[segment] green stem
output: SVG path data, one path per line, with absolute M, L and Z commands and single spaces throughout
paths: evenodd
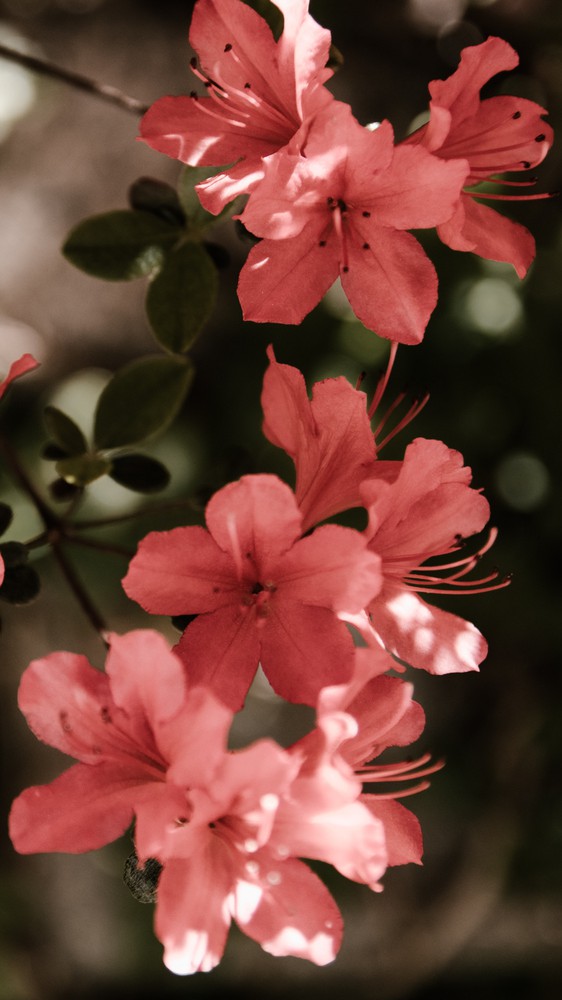
M 17 51 L 4 44 L 0 44 L 0 58 L 16 63 L 31 71 L 57 80 L 115 105 L 139 117 L 147 111 L 149 106 L 110 85 L 100 83 L 84 75 L 67 70 L 49 61 Z

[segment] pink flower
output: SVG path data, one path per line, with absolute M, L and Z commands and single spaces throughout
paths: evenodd
M 468 167 L 458 159 L 447 164 L 418 147 L 394 147 L 392 127 L 385 121 L 372 133 L 358 124 L 347 105 L 334 102 L 303 127 L 294 145 L 301 153 L 282 152 L 264 161 L 265 177 L 245 208 L 241 221 L 257 236 L 266 238 L 252 249 L 240 276 L 238 292 L 245 318 L 257 322 L 300 323 L 339 276 L 354 312 L 364 325 L 390 340 L 413 344 L 420 341 L 437 299 L 437 278 L 433 266 L 415 238 L 403 230 L 430 227 L 447 220 L 455 208 Z
M 394 479 L 397 463 L 381 461 L 377 456 L 383 446 L 412 420 L 427 401 L 427 397 L 416 400 L 390 431 L 385 430 L 388 417 L 395 413 L 404 398 L 402 393 L 393 400 L 375 428 L 371 429 L 371 422 L 384 396 L 397 348 L 395 343 L 391 349 L 389 361 L 372 400 L 368 403 L 365 393 L 352 387 L 344 377 L 326 379 L 314 384 L 309 401 L 303 376 L 297 368 L 276 362 L 272 347 L 268 348 L 269 366 L 265 373 L 261 400 L 264 415 L 263 432 L 272 443 L 283 449 L 294 461 L 296 472 L 295 496 L 303 517 L 303 531 L 334 514 L 363 505 L 361 485 L 366 479 L 373 477 L 380 481 L 387 475 Z
M 304 378 L 299 370 L 291 366 L 277 363 L 272 349 L 268 347 L 269 366 L 265 374 L 261 399 L 264 416 L 263 429 L 265 436 L 274 444 L 284 449 L 293 459 L 296 469 L 295 496 L 303 518 L 303 531 L 336 513 L 361 504 L 359 484 L 375 471 L 376 459 L 375 443 L 366 406 L 365 394 L 353 388 L 345 378 L 327 379 L 313 385 L 312 401 L 308 398 Z
M 495 181 L 495 175 L 507 172 L 527 170 L 542 162 L 553 142 L 552 128 L 543 121 L 546 111 L 533 101 L 517 97 L 501 96 L 480 100 L 480 89 L 496 73 L 515 68 L 520 60 L 508 43 L 499 38 L 491 37 L 481 44 L 463 49 L 459 68 L 446 80 L 435 80 L 430 85 L 430 122 L 404 141 L 409 144 L 421 144 L 431 152 L 449 162 L 457 158 L 470 162 L 470 173 L 466 183 L 470 187 L 484 181 Z M 485 258 L 512 263 L 519 277 L 524 276 L 535 255 L 534 239 L 527 229 L 482 204 L 476 198 L 507 200 L 517 196 L 491 193 L 478 190 L 462 192 L 453 215 L 438 226 L 437 231 L 442 241 L 453 249 L 474 252 Z M 499 183 L 520 187 L 533 183 L 501 181 Z M 529 199 L 545 195 L 518 196 Z
M 322 966 L 334 958 L 342 935 L 341 915 L 325 886 L 297 856 L 326 860 L 349 877 L 376 887 L 387 861 L 383 825 L 360 800 L 361 784 L 350 769 L 343 768 L 337 752 L 343 740 L 355 731 L 354 719 L 342 713 L 325 714 L 313 751 L 286 750 L 264 739 L 241 751 L 227 751 L 226 742 L 232 713 L 203 688 L 186 689 L 184 669 L 158 633 L 142 631 L 112 637 L 105 675 L 94 669 L 83 656 L 59 652 L 32 663 L 22 677 L 18 701 L 33 732 L 42 740 L 79 760 L 52 783 L 27 789 L 14 802 L 10 816 L 10 837 L 20 853 L 59 851 L 78 853 L 95 849 L 121 836 L 135 819 L 135 848 L 141 864 L 155 857 L 163 866 L 158 886 L 155 930 L 165 949 L 164 962 L 178 974 L 210 970 L 221 960 L 231 919 L 271 954 L 302 956 Z
M 233 164 L 196 188 L 206 210 L 216 214 L 238 195 L 252 191 L 264 175 L 260 159 L 286 146 L 305 119 L 333 99 L 323 85 L 333 72 L 326 68 L 330 46 L 330 33 L 321 27 L 308 15 L 308 0 L 275 0 L 284 18 L 284 30 L 276 43 L 266 22 L 241 0 L 199 0 L 194 9 L 190 32 L 190 43 L 200 57 L 190 63 L 195 76 L 204 83 L 208 96 L 164 97 L 151 107 L 141 121 L 141 138 L 153 148 L 191 165 L 218 166 Z
M 288 700 L 314 704 L 322 686 L 349 678 L 353 660 L 353 643 L 347 629 L 337 618 L 338 611 L 362 609 L 380 587 L 379 558 L 368 552 L 365 538 L 358 532 L 335 525 L 324 526 L 302 539 L 302 518 L 292 491 L 273 475 L 246 476 L 220 490 L 209 502 L 206 512 L 207 531 L 201 527 L 180 527 L 167 532 L 152 532 L 142 541 L 123 582 L 127 594 L 152 613 L 198 615 L 187 628 L 177 648 L 194 683 L 204 683 L 231 708 L 240 708 L 260 661 L 275 690 Z
M 383 823 L 388 866 L 420 862 L 423 848 L 420 825 L 416 817 L 397 800 L 428 788 L 428 782 L 419 780 L 442 766 L 441 762 L 427 766 L 430 757 L 426 755 L 416 760 L 390 764 L 367 764 L 389 747 L 406 746 L 417 740 L 424 728 L 425 718 L 422 707 L 412 700 L 413 686 L 395 677 L 382 676 L 396 665 L 389 654 L 381 649 L 357 649 L 353 677 L 348 683 L 323 689 L 320 695 L 317 709 L 318 727 L 294 745 L 308 757 L 313 757 L 323 725 L 344 713 L 355 721 L 355 729 L 349 728 L 349 737 L 340 744 L 338 752 L 342 768 L 351 768 L 361 782 L 379 789 L 361 794 L 360 801 Z M 404 791 L 386 791 L 384 784 L 398 784 L 411 779 L 418 783 Z
M 487 650 L 485 640 L 471 623 L 426 603 L 419 594 L 459 593 L 476 592 L 503 586 L 506 581 L 496 581 L 496 574 L 472 582 L 464 578 L 477 563 L 479 554 L 454 559 L 442 565 L 422 565 L 439 555 L 458 552 L 463 539 L 483 529 L 489 517 L 489 505 L 480 492 L 470 486 L 471 470 L 463 465 L 462 455 L 438 441 L 417 439 L 406 448 L 404 462 L 395 462 L 395 479 L 369 479 L 362 486 L 363 502 L 369 512 L 369 549 L 381 557 L 384 582 L 380 591 L 367 605 L 372 627 L 387 650 L 401 660 L 436 674 L 477 669 Z

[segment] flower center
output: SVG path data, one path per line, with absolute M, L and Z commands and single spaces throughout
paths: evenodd
M 255 66 L 247 65 L 242 54 L 238 55 L 232 44 L 228 42 L 223 49 L 227 60 L 232 60 L 233 68 L 247 74 L 247 81 L 241 86 L 226 82 L 219 74 L 219 66 L 215 67 L 213 78 L 200 68 L 196 57 L 192 58 L 190 64 L 192 72 L 204 85 L 211 101 L 201 100 L 196 92 L 192 91 L 190 95 L 200 111 L 217 119 L 225 125 L 238 129 L 251 131 L 252 135 L 270 143 L 276 149 L 286 144 L 300 126 L 300 121 L 295 121 L 283 108 L 278 106 L 276 99 L 267 82 L 259 74 L 257 78 Z

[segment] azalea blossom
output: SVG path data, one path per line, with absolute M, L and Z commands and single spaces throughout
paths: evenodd
M 381 461 L 378 456 L 383 446 L 412 420 L 424 405 L 428 397 L 424 396 L 414 402 L 390 431 L 386 430 L 388 418 L 396 412 L 406 395 L 402 393 L 395 398 L 373 430 L 371 422 L 383 398 L 395 357 L 397 345 L 392 344 L 387 366 L 371 402 L 359 388 L 355 388 L 343 377 L 325 379 L 312 385 L 312 400 L 308 398 L 304 378 L 297 368 L 276 362 L 272 347 L 268 348 L 269 365 L 265 373 L 261 400 L 264 416 L 263 431 L 268 440 L 285 451 L 294 461 L 296 472 L 295 496 L 303 517 L 303 531 L 337 513 L 362 505 L 361 484 L 371 476 L 381 480 L 388 474 L 393 480 L 397 463 Z
M 413 700 L 413 685 L 386 674 L 396 665 L 388 653 L 380 647 L 373 649 L 356 649 L 355 666 L 351 680 L 345 684 L 324 688 L 320 694 L 317 711 L 318 727 L 294 745 L 309 758 L 317 745 L 323 720 L 333 718 L 335 713 L 344 712 L 355 720 L 356 728 L 340 746 L 338 752 L 343 767 L 351 767 L 359 780 L 372 790 L 361 794 L 360 800 L 383 825 L 389 866 L 421 862 L 423 846 L 420 824 L 415 815 L 397 800 L 428 788 L 426 777 L 442 766 L 441 762 L 431 764 L 429 755 L 423 755 L 416 760 L 387 764 L 378 764 L 371 762 L 389 747 L 406 746 L 416 741 L 424 730 L 425 716 L 421 706 Z M 388 784 L 402 787 L 402 791 L 387 791 Z M 405 788 L 402 782 L 416 782 Z
M 341 915 L 329 892 L 298 856 L 325 860 L 348 877 L 376 888 L 388 862 L 383 823 L 361 799 L 361 782 L 338 754 L 343 742 L 356 734 L 357 722 L 343 711 L 323 711 L 313 744 L 285 750 L 266 738 L 241 751 L 228 751 L 226 743 L 232 713 L 204 688 L 188 687 L 184 667 L 158 633 L 141 631 L 112 637 L 104 674 L 93 668 L 83 656 L 59 652 L 33 662 L 23 674 L 19 692 L 19 706 L 36 736 L 79 761 L 49 784 L 29 788 L 15 800 L 10 815 L 10 837 L 20 853 L 61 851 L 79 853 L 95 849 L 121 836 L 135 819 L 134 844 L 141 866 L 151 857 L 163 865 L 158 884 L 155 930 L 164 947 L 164 962 L 174 972 L 183 974 L 211 970 L 221 959 L 232 918 L 270 954 L 302 956 L 322 966 L 336 957 L 342 933 Z
M 470 163 L 470 173 L 453 215 L 438 226 L 437 231 L 442 241 L 453 249 L 474 252 L 485 258 L 512 263 L 519 277 L 524 276 L 535 255 L 535 240 L 525 227 L 508 219 L 475 199 L 500 200 L 543 198 L 549 195 L 525 195 L 520 192 L 534 181 L 496 181 L 497 174 L 526 171 L 541 163 L 552 144 L 553 131 L 544 120 L 546 111 L 535 102 L 518 97 L 500 96 L 480 100 L 480 89 L 497 73 L 515 68 L 519 61 L 518 55 L 506 41 L 492 36 L 483 43 L 463 49 L 458 69 L 447 80 L 434 80 L 430 84 L 430 122 L 404 141 L 408 144 L 420 144 L 437 156 L 449 161 L 459 158 Z M 519 188 L 515 194 L 494 194 L 477 187 L 483 180 Z
M 338 277 L 356 315 L 365 326 L 390 340 L 412 344 L 419 343 L 437 300 L 437 278 L 433 267 L 417 240 L 406 229 L 431 227 L 447 220 L 454 210 L 469 167 L 459 159 L 446 163 L 419 147 L 394 147 L 392 126 L 386 120 L 373 133 L 358 124 L 347 105 L 335 101 L 303 126 L 294 145 L 296 152 L 286 151 L 267 158 L 264 178 L 240 217 L 250 231 L 263 239 L 250 253 L 239 279 L 238 292 L 245 320 L 299 324 Z
M 313 385 L 312 400 L 308 398 L 304 378 L 297 368 L 277 362 L 271 345 L 268 349 L 269 366 L 265 373 L 261 400 L 264 415 L 263 430 L 266 437 L 292 457 L 296 468 L 295 496 L 303 518 L 303 531 L 339 511 L 360 505 L 359 484 L 373 472 L 376 459 L 376 449 L 365 402 L 365 394 L 353 388 L 345 377 L 324 380 Z
M 334 525 L 323 526 L 302 539 L 302 517 L 292 490 L 273 475 L 252 475 L 228 485 L 215 494 L 206 508 L 207 531 L 201 527 L 181 527 L 165 532 L 152 532 L 141 542 L 123 583 L 126 593 L 151 613 L 198 616 L 187 627 L 176 649 L 195 683 L 205 684 L 232 709 L 240 708 L 260 662 L 274 689 L 287 700 L 314 704 L 322 686 L 349 679 L 353 662 L 352 637 L 337 616 L 340 611 L 359 612 L 380 589 L 379 557 L 368 551 L 366 539 L 357 531 Z
M 489 519 L 489 504 L 479 491 L 470 486 L 471 470 L 463 465 L 462 455 L 439 441 L 417 439 L 407 447 L 403 462 L 387 463 L 385 479 L 370 478 L 361 488 L 364 504 L 369 513 L 368 537 L 370 549 L 381 557 L 384 582 L 380 591 L 367 605 L 370 623 L 365 620 L 363 630 L 360 617 L 353 621 L 369 641 L 374 637 L 393 655 L 411 665 L 438 674 L 475 670 L 487 653 L 486 642 L 475 626 L 457 616 L 426 603 L 420 594 L 474 593 L 504 586 L 507 581 L 498 581 L 496 573 L 471 581 L 469 574 L 495 536 L 492 531 L 488 543 L 476 554 L 451 558 L 440 564 L 426 562 L 439 556 L 459 553 L 463 540 L 483 529 Z M 395 464 L 394 480 L 390 477 L 388 467 Z
M 308 13 L 308 0 L 276 0 L 276 5 L 283 15 L 284 27 L 279 40 L 275 41 L 269 26 L 254 10 L 240 0 L 198 0 L 194 8 L 189 38 L 198 57 L 192 58 L 191 67 L 197 80 L 202 82 L 208 96 L 202 96 L 193 91 L 190 96 L 160 98 L 141 120 L 141 138 L 153 148 L 193 166 L 230 166 L 197 187 L 201 203 L 215 215 L 238 195 L 251 192 L 263 177 L 262 158 L 286 146 L 306 118 L 331 101 L 333 96 L 323 86 L 333 73 L 327 68 L 331 39 L 330 33 L 318 25 Z

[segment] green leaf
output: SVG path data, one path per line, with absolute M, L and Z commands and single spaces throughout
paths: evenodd
M 130 211 L 124 210 L 111 212 L 86 219 L 71 231 L 62 249 L 64 256 L 78 268 L 94 276 L 113 281 L 129 280 L 150 275 L 157 271 L 164 259 L 166 249 L 171 248 L 178 239 L 182 230 L 177 224 L 169 223 L 149 212 L 136 210 Z
M 47 429 L 56 444 L 68 455 L 80 455 L 87 451 L 88 445 L 83 433 L 70 417 L 56 407 L 47 406 L 44 411 L 44 418 Z
M 170 424 L 181 408 L 193 377 L 192 363 L 186 358 L 156 356 L 137 360 L 119 370 L 105 387 L 99 399 L 96 410 L 94 436 L 97 446 L 102 449 L 118 448 L 141 442 L 161 432 Z
M 56 471 L 66 482 L 73 486 L 85 486 L 106 474 L 110 472 L 111 466 L 110 461 L 98 455 L 84 454 L 59 460 L 56 464 Z
M 209 256 L 200 244 L 189 242 L 169 254 L 160 272 L 150 283 L 146 301 L 146 308 L 151 327 L 158 342 L 169 351 L 179 353 L 188 349 L 209 317 L 215 305 L 218 287 L 216 270 Z
M 5 575 L 0 590 L 0 597 L 9 603 L 17 605 L 23 605 L 28 603 L 36 597 L 40 589 L 40 582 L 37 572 L 27 564 L 28 556 L 28 550 L 23 544 L 16 542 L 5 542 L 0 545 L 0 553 L 5 564 Z
M 147 493 L 156 492 L 166 487 L 170 480 L 170 474 L 164 465 L 152 457 L 140 454 L 120 455 L 113 460 L 110 477 L 123 486 L 136 492 Z
M 129 202 L 132 208 L 151 213 L 175 225 L 184 226 L 186 219 L 176 190 L 170 185 L 160 180 L 149 177 L 141 177 L 130 186 L 129 193 Z
M 4 534 L 11 522 L 13 517 L 13 512 L 11 507 L 7 504 L 3 502 L 0 502 L 0 535 Z

